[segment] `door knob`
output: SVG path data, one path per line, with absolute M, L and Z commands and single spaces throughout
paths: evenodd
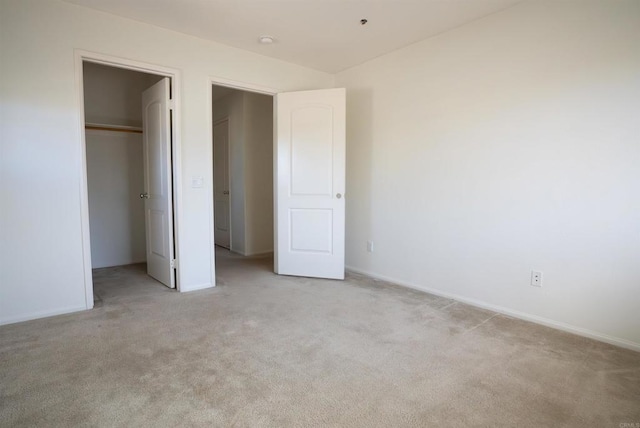
M 337 200 L 338 199 L 342 198 L 342 194 L 341 193 L 337 193 L 336 196 Z
M 149 197 L 148 193 L 142 193 L 139 195 L 141 199 L 149 199 Z

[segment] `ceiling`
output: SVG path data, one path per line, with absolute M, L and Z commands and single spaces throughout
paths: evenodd
M 326 72 L 335 73 L 397 49 L 504 9 L 522 0 L 178 0 L 64 0 L 72 3 L 199 37 Z M 268 45 L 258 43 L 258 38 L 263 35 L 275 37 L 275 43 Z M 362 18 L 369 20 L 366 25 L 359 24 Z

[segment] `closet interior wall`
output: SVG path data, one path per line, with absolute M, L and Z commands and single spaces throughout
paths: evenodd
M 146 262 L 146 246 L 144 204 L 139 195 L 143 190 L 142 108 L 141 101 L 142 92 L 163 77 L 154 75 L 85 62 L 83 75 L 86 130 L 86 148 L 92 268 L 97 268 Z

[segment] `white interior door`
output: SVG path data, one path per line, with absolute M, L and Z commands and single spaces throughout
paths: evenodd
M 143 116 L 144 193 L 140 196 L 145 198 L 146 247 L 147 271 L 149 275 L 171 288 L 175 288 L 175 280 L 172 263 L 174 257 L 172 196 L 170 99 L 169 78 L 165 78 L 143 92 L 142 96 Z
M 215 244 L 230 249 L 230 211 L 229 178 L 229 127 L 228 120 L 224 119 L 214 125 L 213 139 L 214 173 L 214 204 L 215 210 L 214 215 L 215 233 L 214 231 Z
M 275 271 L 279 274 L 340 279 L 344 279 L 345 227 L 345 88 L 276 94 L 276 134 L 275 161 L 276 216 Z

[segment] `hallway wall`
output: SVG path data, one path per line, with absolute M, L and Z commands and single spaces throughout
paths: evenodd
M 244 91 L 233 90 L 221 98 L 214 100 L 213 107 L 213 121 L 229 117 L 231 227 L 231 250 L 244 255 L 253 255 L 273 252 L 273 97 Z

